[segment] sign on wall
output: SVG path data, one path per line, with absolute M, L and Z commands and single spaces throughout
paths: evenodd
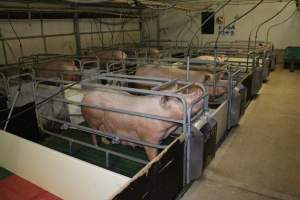
M 236 27 L 235 24 L 232 24 L 232 25 L 226 28 L 221 34 L 223 36 L 233 36 L 235 35 L 235 31 Z M 224 26 L 225 25 L 219 25 L 218 28 L 219 31 L 223 30 Z

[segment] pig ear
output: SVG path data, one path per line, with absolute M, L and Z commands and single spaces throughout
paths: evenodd
M 160 105 L 161 106 L 165 109 L 167 109 L 168 105 L 169 97 L 165 96 L 161 96 L 163 97 L 160 97 L 160 103 L 159 101 Z

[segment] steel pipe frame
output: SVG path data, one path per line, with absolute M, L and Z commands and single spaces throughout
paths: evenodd
M 260 67 L 257 65 L 256 66 L 254 60 L 259 59 L 254 53 L 253 56 L 253 61 L 251 67 L 250 67 L 248 62 L 231 62 L 226 61 L 227 63 L 234 64 L 238 64 L 239 68 L 233 71 L 232 70 L 232 68 L 227 66 L 225 67 L 228 69 L 230 69 L 234 75 L 232 77 L 232 84 L 233 86 L 233 81 L 235 81 L 237 76 L 237 74 L 242 73 L 242 69 L 245 67 L 242 67 L 242 63 L 246 66 L 245 72 L 243 72 L 246 76 L 248 73 L 248 68 L 251 68 L 251 74 L 256 67 Z M 214 64 L 214 62 L 210 61 L 188 61 L 192 64 Z M 249 54 L 245 52 L 241 54 L 231 53 L 231 55 L 238 55 L 241 57 L 247 57 Z M 173 62 L 183 60 L 185 63 L 185 61 L 186 60 L 178 58 L 180 59 L 170 59 L 169 62 Z M 199 48 L 201 49 L 200 51 L 207 48 L 204 47 Z M 226 52 L 219 52 L 219 48 L 218 51 L 218 53 L 222 54 Z M 163 59 L 161 60 L 166 60 L 168 63 L 168 59 Z M 127 61 L 126 61 L 127 63 L 129 62 Z M 204 67 L 199 67 L 202 68 Z M 168 40 L 167 42 L 169 42 Z M 212 53 L 214 53 L 213 51 Z M 159 58 L 158 60 L 160 60 Z M 159 61 L 158 63 L 160 63 Z
M 103 73 L 108 71 L 101 71 L 100 66 L 100 61 L 98 57 L 96 56 L 81 56 L 73 55 L 53 54 L 33 54 L 33 55 L 20 58 L 20 62 L 24 63 L 24 59 L 28 59 L 30 61 L 25 61 L 26 64 L 31 63 L 32 65 L 46 63 L 52 60 L 54 60 L 58 58 L 64 58 L 73 59 L 73 60 L 78 62 L 79 64 L 79 69 L 82 74 L 79 73 L 75 71 L 58 70 L 42 69 L 38 69 L 40 70 L 51 71 L 55 71 L 63 73 L 61 74 L 66 74 L 85 75 L 89 73 L 84 73 L 85 68 L 86 64 L 96 63 L 96 67 L 99 73 Z M 81 59 L 92 59 L 90 60 L 82 61 Z M 44 58 L 39 58 L 40 56 L 44 56 Z
M 266 45 L 264 48 L 264 49 L 263 53 L 259 52 L 259 50 L 257 50 L 256 46 L 252 46 L 249 44 L 253 43 L 256 44 L 252 41 L 221 41 L 220 47 L 217 47 L 223 49 L 230 48 L 234 48 L 238 49 L 243 50 L 246 52 L 250 53 L 250 51 L 254 51 L 255 54 L 260 55 L 261 55 L 262 59 L 264 60 L 268 58 L 272 55 L 273 50 L 272 46 L 273 46 L 271 42 L 259 41 L 257 44 L 259 43 L 267 44 Z M 214 42 L 212 41 L 206 43 L 206 46 L 210 46 L 214 44 Z
M 6 70 L 13 68 L 17 68 L 19 70 L 25 70 L 30 68 L 28 68 L 23 66 L 17 65 L 13 65 L 11 66 L 0 67 L 0 79 L 4 80 L 3 81 L 5 95 L 8 97 L 10 96 L 9 93 L 10 83 L 9 85 L 10 80 L 15 78 L 23 76 L 26 72 L 23 72 L 19 74 L 10 76 L 6 76 L 3 71 L 2 73 L 1 71 Z
M 69 137 L 63 136 L 59 134 L 55 133 L 51 131 L 46 130 L 42 128 L 41 130 L 45 133 L 52 136 L 62 139 L 63 139 L 70 142 L 70 145 L 72 145 L 72 143 L 76 143 L 80 145 L 84 146 L 97 150 L 104 152 L 107 154 L 111 154 L 125 159 L 133 161 L 139 163 L 144 164 L 144 165 L 148 163 L 149 162 L 138 158 L 126 155 L 127 154 L 120 153 L 103 148 L 84 142 L 83 142 L 79 140 L 73 139 Z M 106 157 L 106 167 L 108 168 L 109 163 L 107 160 L 108 160 L 107 156 Z M 71 151 L 71 150 L 72 149 L 68 150 Z M 53 118 L 52 120 L 54 120 Z
M 167 92 L 155 91 L 138 89 L 121 87 L 106 86 L 102 86 L 98 84 L 91 84 L 86 82 L 90 80 L 85 80 L 80 83 L 81 85 L 99 88 L 118 90 L 137 93 L 142 94 L 146 94 L 164 96 L 168 96 L 177 98 L 183 103 L 183 107 L 184 113 L 183 120 L 181 123 L 183 126 L 183 133 L 187 142 L 189 142 L 190 133 L 187 131 L 191 131 L 190 130 L 187 126 L 187 122 L 191 121 L 191 116 L 187 116 L 188 111 L 187 110 L 187 105 L 182 95 Z M 186 184 L 190 182 L 189 175 L 189 168 L 188 164 L 185 165 L 184 176 L 184 184 Z M 189 153 L 188 145 L 185 145 L 184 157 L 186 161 L 187 156 Z M 208 102 L 208 95 L 204 94 L 200 100 L 204 100 L 204 102 L 202 103 Z M 104 78 L 105 75 L 114 76 L 119 76 L 117 75 L 108 73 L 108 74 L 98 76 L 97 78 L 99 79 Z M 204 105 L 203 110 L 203 115 L 205 114 L 206 108 L 208 111 L 208 105 Z M 54 81 L 57 82 L 62 83 L 66 83 L 66 81 Z M 199 85 L 202 90 L 205 91 L 204 87 L 201 85 Z M 144 115 L 143 117 L 149 118 L 154 116 L 148 116 Z M 131 113 L 127 111 L 127 114 L 137 114 L 135 113 Z M 181 81 L 181 83 L 187 83 L 182 81 Z M 161 121 L 163 119 L 161 118 L 160 118 Z M 156 118 L 159 119 L 157 116 Z M 37 115 L 39 115 L 38 112 Z M 169 79 L 164 79 L 167 80 Z M 53 96 L 52 99 L 54 98 Z M 108 109 L 111 110 L 113 109 Z M 116 111 L 118 110 L 113 110 Z
M 232 94 L 234 82 L 234 79 L 241 70 L 239 69 L 232 73 L 229 69 L 229 65 L 226 65 L 224 68 L 228 70 L 224 70 L 224 69 L 216 73 L 215 74 L 215 78 L 218 73 L 220 73 L 225 72 L 228 76 L 228 83 L 227 90 L 228 88 L 227 95 L 228 104 L 227 119 L 227 127 L 228 131 L 231 127 L 229 127 L 231 118 L 230 115 L 232 100 Z M 206 63 L 208 62 L 194 62 L 192 63 L 189 58 L 186 62 L 185 59 L 175 59 L 177 61 L 182 61 L 187 63 L 187 81 L 189 78 L 189 67 L 191 63 L 194 64 L 201 64 Z M 215 89 L 217 86 L 216 82 L 214 81 L 213 85 L 214 89 L 214 93 L 215 93 Z M 169 61 L 174 61 L 174 59 L 172 59 Z M 209 61 L 208 63 L 215 63 Z M 202 68 L 202 66 L 197 66 L 200 68 Z M 211 85 L 213 84 L 209 84 L 207 85 Z
M 139 55 L 144 55 L 142 56 L 148 58 L 149 51 L 148 47 L 145 48 L 138 44 L 132 44 L 132 46 L 125 46 L 122 44 L 118 44 L 120 43 L 105 47 L 100 47 L 94 46 L 88 47 L 82 50 L 85 51 L 90 52 L 94 52 L 98 50 L 120 50 L 125 52 L 132 51 L 134 54 L 136 56 L 132 58 L 137 58 L 142 57 Z M 130 45 L 129 43 L 126 45 Z
M 7 91 L 6 95 L 9 102 L 10 100 L 10 96 L 9 92 L 10 84 L 11 80 L 18 78 L 25 77 L 27 77 L 26 76 L 31 78 L 31 83 L 33 79 L 33 78 L 32 74 L 28 73 L 23 73 L 21 74 L 15 75 L 7 77 L 8 78 L 4 77 L 6 86 L 7 87 Z M 5 131 L 7 127 L 11 118 L 14 108 L 21 91 L 22 86 L 20 84 L 20 88 L 17 91 L 17 92 L 12 100 L 12 101 L 11 105 L 9 109 L 3 109 L 5 110 L 9 110 L 9 113 L 7 119 L 5 123 L 4 129 Z M 35 99 L 34 90 L 34 85 L 32 85 L 33 87 L 32 86 L 33 99 Z M 3 111 L 2 109 L 0 112 Z
M 55 37 L 66 36 L 70 36 L 74 35 L 73 31 L 72 33 L 53 34 L 36 35 L 34 36 L 20 36 L 19 39 L 28 39 L 41 38 L 46 37 L 44 38 Z M 127 29 L 129 30 L 124 30 L 106 31 L 98 31 L 86 32 L 82 32 L 78 33 L 81 35 L 90 34 L 99 34 L 104 33 L 102 34 L 108 33 L 128 32 L 139 32 L 139 30 L 137 29 Z M 16 40 L 19 38 L 13 37 L 0 37 L 0 40 Z
M 185 180 L 188 181 L 188 178 Z M 205 101 L 208 102 L 208 101 L 209 100 Z M 37 120 L 40 121 L 40 119 Z M 203 114 L 205 113 L 204 111 Z M 69 81 L 68 83 L 70 83 Z M 52 80 L 51 79 L 51 81 L 52 81 Z M 36 95 L 35 94 L 35 96 L 36 96 Z M 204 106 L 204 108 L 205 108 L 205 107 Z M 207 109 L 208 109 L 208 108 L 207 107 Z M 202 114 L 202 113 L 201 112 L 201 114 Z
M 266 59 L 270 58 L 273 54 L 273 48 L 269 48 L 273 46 L 272 43 L 263 41 L 258 42 L 261 43 L 266 44 L 268 45 L 264 47 L 264 49 L 263 53 L 259 52 L 259 50 L 257 50 L 255 46 L 253 47 L 250 45 L 249 47 L 249 43 L 255 43 L 252 41 L 221 41 L 220 46 L 218 46 L 218 49 L 222 49 L 235 48 L 239 50 L 242 50 L 249 53 L 254 51 L 254 54 L 260 55 L 263 60 L 263 62 L 266 62 Z M 207 46 L 213 45 L 214 43 L 212 40 L 211 42 L 207 42 L 206 45 Z

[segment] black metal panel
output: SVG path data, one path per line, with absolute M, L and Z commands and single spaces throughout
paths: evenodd
M 13 116 L 8 125 L 7 130 L 9 132 L 24 138 L 36 142 L 40 140 L 40 137 L 37 122 L 35 110 L 35 105 L 34 103 L 30 103 L 20 107 L 16 107 L 14 108 L 12 116 Z M 5 110 L 0 112 L 0 129 L 3 129 L 9 112 L 9 109 Z
M 243 81 L 242 83 L 247 90 L 247 101 L 250 101 L 252 97 L 251 95 L 252 87 L 253 74 L 252 73 L 246 77 Z
M 214 34 L 214 29 L 215 23 L 214 25 L 215 19 L 215 17 L 212 17 L 211 19 L 207 21 L 205 25 L 202 26 L 201 30 L 202 34 Z M 212 12 L 202 12 L 201 15 L 202 24 L 214 13 Z
M 112 199 L 117 200 L 138 200 L 142 199 L 149 200 L 157 200 L 161 199 L 166 200 L 171 200 L 175 199 L 183 187 L 183 152 L 184 142 L 180 142 L 179 140 L 172 145 L 172 146 L 162 157 L 158 162 L 152 164 L 148 172 L 144 174 L 135 180 L 126 188 Z
M 202 126 L 201 132 L 204 134 L 205 140 L 203 156 L 203 169 L 207 167 L 208 165 L 212 160 L 215 156 L 217 145 L 216 141 L 217 131 L 217 123 L 216 121 L 212 119 L 212 120 L 203 127 Z
M 6 109 L 7 109 L 7 102 L 6 104 L 7 100 L 7 97 L 1 94 L 0 95 L 0 111 Z
M 243 84 L 240 88 L 240 92 L 239 90 L 241 97 L 241 106 L 240 113 L 240 117 L 243 116 L 244 112 L 245 113 L 247 102 L 247 98 L 248 90 Z

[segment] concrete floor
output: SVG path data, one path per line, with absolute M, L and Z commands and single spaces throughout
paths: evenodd
M 203 176 L 200 180 L 195 182 L 183 197 L 182 200 L 197 200 L 201 199 L 206 200 L 263 200 L 276 199 L 280 200 L 287 199 L 300 199 L 300 70 L 293 73 L 278 67 L 269 77 L 269 81 L 265 83 L 258 96 L 249 106 L 238 127 L 234 129 L 218 151 L 215 158 L 205 171 Z

